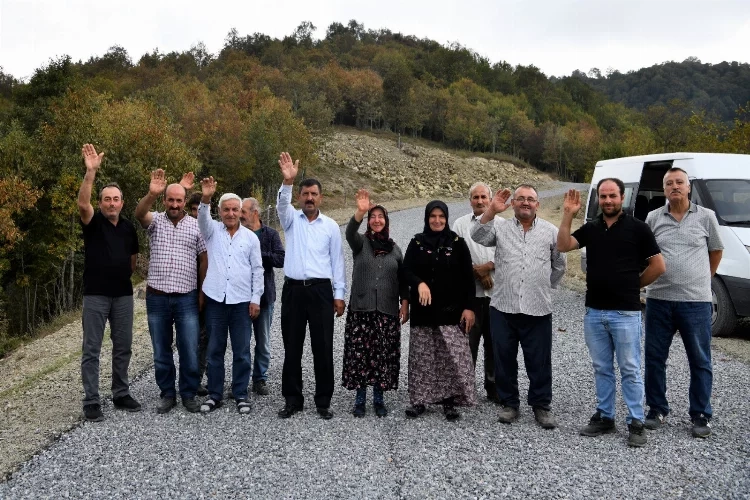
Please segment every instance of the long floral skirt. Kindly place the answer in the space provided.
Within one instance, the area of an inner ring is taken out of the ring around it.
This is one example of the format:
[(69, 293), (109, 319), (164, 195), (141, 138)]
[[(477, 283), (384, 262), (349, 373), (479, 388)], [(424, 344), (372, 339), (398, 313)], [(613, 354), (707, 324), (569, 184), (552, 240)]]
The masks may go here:
[(461, 406), (470, 406), (476, 404), (475, 381), (474, 368), (470, 350), (468, 336), (456, 325), (433, 327), (411, 327), (410, 331), (408, 387), (411, 404), (431, 404), (440, 403), (449, 398), (453, 398), (453, 404)]
[(398, 386), (400, 367), (400, 327), (399, 318), (376, 311), (366, 312), (360, 312), (349, 310), (347, 314), (346, 324), (342, 376), (342, 385), (348, 389), (366, 388), (368, 385), (378, 387), (383, 390), (396, 390)]

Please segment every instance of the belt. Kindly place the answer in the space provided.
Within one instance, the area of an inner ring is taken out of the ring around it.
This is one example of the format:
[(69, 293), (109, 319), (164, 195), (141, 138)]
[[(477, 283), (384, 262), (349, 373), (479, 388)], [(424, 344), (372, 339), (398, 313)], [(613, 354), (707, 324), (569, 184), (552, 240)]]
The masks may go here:
[(160, 290), (158, 290), (147, 285), (146, 289), (147, 293), (150, 293), (155, 295), (170, 296), (182, 296), (186, 295), (192, 292), (180, 293), (172, 293), (164, 292)]
[(325, 283), (330, 285), (331, 280), (326, 278), (312, 278), (304, 280), (298, 280), (285, 277), (285, 284), (296, 286), (309, 286), (314, 285), (321, 284)]

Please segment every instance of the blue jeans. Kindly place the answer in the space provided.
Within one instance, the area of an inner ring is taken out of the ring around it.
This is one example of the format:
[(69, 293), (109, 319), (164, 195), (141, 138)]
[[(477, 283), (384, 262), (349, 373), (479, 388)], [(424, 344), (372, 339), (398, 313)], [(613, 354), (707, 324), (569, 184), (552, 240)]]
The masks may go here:
[(175, 332), (177, 349), (179, 354), (179, 393), (184, 400), (195, 396), (199, 383), (198, 345), (199, 335), (199, 318), (197, 289), (189, 293), (178, 295), (161, 295), (147, 291), (146, 301), (149, 331), (151, 336), (155, 369), (155, 379), (161, 391), (161, 397), (175, 397), (176, 371), (173, 356), (173, 324)]
[(613, 362), (615, 353), (620, 371), (623, 398), (628, 408), (628, 415), (625, 421), (629, 424), (635, 419), (644, 422), (644, 412), (643, 408), (644, 388), (641, 372), (641, 339), (642, 327), (640, 311), (599, 310), (587, 307), (584, 319), (584, 336), (592, 360), (598, 404), (597, 408), (603, 417), (614, 419), (615, 407), (616, 381)]
[(252, 322), (255, 333), (255, 355), (252, 376), (253, 382), (263, 381), (267, 381), (267, 372), (270, 362), (270, 332), (274, 309), (274, 304), (268, 304), (267, 306), (261, 307), (259, 316)]
[(205, 306), (206, 329), (208, 336), (207, 361), (207, 387), (209, 397), (217, 401), (221, 401), (223, 397), (225, 370), (224, 360), (227, 344), (227, 331), (228, 329), (233, 353), (232, 374), (232, 390), (235, 400), (246, 399), (248, 395), (248, 386), (252, 367), (250, 349), (250, 344), (252, 333), (252, 323), (249, 313), (249, 302), (243, 302), (236, 304), (228, 304), (206, 297)]
[(645, 379), (646, 401), (650, 409), (666, 415), (670, 412), (666, 396), (666, 364), (674, 333), (679, 329), (690, 367), (689, 413), (692, 418), (702, 414), (709, 420), (713, 414), (710, 401), (712, 385), (711, 338), (711, 323), (712, 307), (710, 302), (677, 302), (649, 298), (646, 303), (645, 332)]

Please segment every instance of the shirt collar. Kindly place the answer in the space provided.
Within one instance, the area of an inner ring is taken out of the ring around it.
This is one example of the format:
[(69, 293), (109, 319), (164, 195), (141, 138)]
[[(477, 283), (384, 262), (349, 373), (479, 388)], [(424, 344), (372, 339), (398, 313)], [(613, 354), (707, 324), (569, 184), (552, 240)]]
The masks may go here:
[[(515, 222), (516, 226), (522, 226), (522, 224), (520, 220), (516, 217), (514, 215), (513, 220)], [(531, 228), (534, 228), (536, 225), (538, 218), (535, 214), (535, 216), (531, 224)]]

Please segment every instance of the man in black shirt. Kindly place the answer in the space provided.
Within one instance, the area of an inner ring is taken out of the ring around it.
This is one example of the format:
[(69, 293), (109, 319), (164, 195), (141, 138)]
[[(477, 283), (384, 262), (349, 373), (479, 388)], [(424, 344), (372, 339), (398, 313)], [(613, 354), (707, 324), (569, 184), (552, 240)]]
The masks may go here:
[[(588, 425), (579, 430), (582, 436), (595, 436), (616, 431), (614, 418), (616, 384), (613, 361), (616, 354), (620, 371), (623, 397), (629, 413), (626, 419), (629, 429), (628, 445), (639, 447), (646, 444), (643, 403), (644, 389), (641, 373), (641, 343), (642, 327), (639, 289), (648, 285), (665, 272), (665, 264), (652, 232), (646, 224), (622, 211), (625, 187), (620, 179), (606, 178), (597, 184), (598, 201), (602, 211), (601, 215), (579, 228), (571, 235), (572, 220), (581, 207), (580, 192), (571, 189), (565, 196), (563, 207), (564, 213), (557, 239), (558, 250), (562, 252), (587, 247), (587, 276), (586, 311), (584, 319), (584, 336), (593, 364), (598, 406)], [(641, 273), (645, 261), (647, 266)]]
[(108, 184), (99, 193), (99, 211), (95, 212), (90, 202), (93, 184), (104, 154), (97, 154), (92, 144), (85, 144), (82, 149), (86, 169), (86, 173), (78, 194), (78, 205), (84, 240), (83, 309), (82, 319), (83, 333), (81, 372), (84, 391), (83, 410), (85, 418), (90, 421), (103, 421), (99, 395), (99, 360), (106, 321), (110, 323), (112, 346), (112, 395), (115, 408), (138, 412), (142, 407), (129, 393), (128, 369), (131, 356), (133, 317), (133, 290), (130, 278), (135, 268), (138, 249), (138, 241), (135, 228), (131, 222), (120, 217), (123, 204), (122, 192), (117, 184)]

